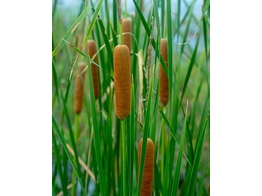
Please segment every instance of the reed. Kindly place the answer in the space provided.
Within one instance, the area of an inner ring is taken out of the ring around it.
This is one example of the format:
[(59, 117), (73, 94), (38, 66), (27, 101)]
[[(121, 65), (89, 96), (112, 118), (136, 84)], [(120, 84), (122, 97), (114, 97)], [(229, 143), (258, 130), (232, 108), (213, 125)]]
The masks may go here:
[[(98, 99), (100, 95), (100, 91), (99, 78), (99, 70), (98, 66), (93, 63), (91, 63), (92, 77), (93, 81), (94, 91), (95, 99)], [(93, 60), (97, 65), (98, 63), (98, 58), (96, 54), (95, 58), (94, 55), (98, 52), (97, 51), (96, 44), (94, 40), (88, 40), (88, 53), (91, 59), (93, 59)], [(94, 57), (94, 60), (93, 58)]]
[[(152, 194), (152, 186), (154, 174), (154, 145), (153, 141), (149, 138), (147, 138), (146, 151), (144, 168), (142, 180), (142, 184), (141, 189), (140, 196), (151, 196)], [(139, 170), (137, 171), (140, 171), (140, 161), (142, 150), (143, 138), (141, 138), (138, 145), (138, 166)]]
[[(168, 102), (169, 96), (169, 91), (168, 78), (163, 68), (163, 66), (164, 65), (160, 64), (160, 83), (160, 101), (163, 106), (166, 106)], [(160, 44), (160, 52), (162, 56), (165, 63), (166, 67), (168, 67), (168, 62), (167, 64), (168, 59), (167, 52), (167, 39), (163, 38), (162, 37)]]
[(79, 62), (77, 71), (76, 72), (75, 86), (74, 97), (74, 111), (77, 115), (78, 114), (81, 112), (83, 104), (84, 92), (84, 85), (85, 73), (84, 69), (86, 68), (86, 63), (82, 62)]
[[(119, 0), (109, 1), (98, 0), (71, 6), (65, 9), (60, 6), (54, 8), (52, 38), (52, 156), (52, 195), (119, 195), (124, 196), (157, 195), (181, 195), (190, 196), (195, 194), (207, 196), (210, 178), (210, 75), (210, 2), (205, 0), (203, 10), (200, 3), (177, 0), (174, 8), (171, 0), (131, 1), (134, 6), (130, 12), (128, 1)], [(146, 188), (142, 187), (147, 148), (147, 137), (154, 142), (154, 161), (152, 186)], [(82, 109), (76, 114), (74, 110), (74, 98), (76, 77), (81, 71), (78, 67), (79, 61), (86, 64), (86, 72), (80, 76), (84, 84)], [(95, 84), (94, 68), (98, 70), (99, 97), (97, 96)], [(85, 164), (93, 172), (96, 182), (91, 177), (79, 160), (84, 160)], [(166, 87), (164, 91), (167, 95), (163, 96), (163, 84), (160, 80), (161, 74), (165, 76), (166, 82)], [(141, 151), (138, 163), (138, 146), (140, 138), (144, 138)], [(96, 52), (92, 56), (89, 46), (91, 42), (96, 44)], [(123, 76), (123, 68), (130, 69), (131, 76)], [(115, 56), (118, 46), (128, 54), (125, 58), (120, 50)], [(166, 38), (165, 51), (162, 49), (161, 38)], [(186, 100), (190, 100), (189, 114), (186, 110)], [(72, 147), (74, 156), (67, 147), (67, 143)], [(131, 86), (130, 93), (125, 94), (127, 87)], [(184, 177), (182, 187), (180, 183), (181, 176)], [(130, 37), (130, 48), (126, 40)], [(147, 195), (143, 190), (151, 190)], [(126, 29), (129, 21), (130, 30)], [(195, 9), (203, 11), (199, 14)], [(194, 28), (197, 21), (198, 29)], [(168, 98), (163, 102), (163, 97)]]
[(114, 79), (115, 95), (115, 99), (116, 105), (115, 103), (117, 117), (122, 120), (129, 115), (130, 111), (131, 99), (131, 74), (130, 59), (130, 55), (128, 47), (125, 45), (117, 45), (114, 50)]
[[(122, 19), (122, 25), (123, 41), (123, 45), (126, 45), (129, 49), (129, 50), (131, 54), (132, 46), (132, 35), (130, 34), (129, 33), (132, 33), (132, 24), (131, 19)], [(129, 34), (125, 34), (123, 33), (127, 33)]]

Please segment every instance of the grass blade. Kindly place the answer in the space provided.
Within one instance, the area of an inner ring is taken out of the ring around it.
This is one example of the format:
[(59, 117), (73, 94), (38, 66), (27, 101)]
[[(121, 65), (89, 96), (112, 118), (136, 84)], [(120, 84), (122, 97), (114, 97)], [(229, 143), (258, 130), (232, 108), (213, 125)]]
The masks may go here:
[(85, 16), (86, 18), (87, 12), (92, 8), (90, 7), (86, 7), (82, 13), (75, 21), (71, 26), (63, 37), (60, 41), (57, 46), (52, 52), (52, 57), (53, 57), (61, 50), (65, 43), (63, 40), (68, 40), (69, 38), (73, 33), (77, 27), (84, 18)]
[(86, 43), (90, 35), (92, 30), (93, 30), (97, 17), (102, 5), (103, 1), (104, 0), (99, 0), (99, 1), (96, 8), (92, 19), (90, 23), (90, 25), (88, 29), (87, 33), (84, 40), (82, 44), (82, 47), (85, 46)]
[[(148, 26), (146, 21), (142, 13), (137, 4), (135, 0), (133, 0), (135, 6), (140, 18), (143, 25), (145, 29), (148, 36), (149, 38), (151, 33), (149, 26), (148, 28)], [(156, 46), (156, 43), (154, 39), (152, 39), (152, 45), (156, 53), (156, 56), (160, 58), (159, 59), (161, 63), (163, 66), (163, 68), (166, 74), (168, 73), (167, 68), (163, 59), (161, 55), (160, 54), (159, 50)]]
[[(171, 195), (177, 195), (179, 182), (180, 178), (180, 173), (182, 161), (182, 158), (184, 147), (185, 138), (187, 129), (186, 123), (187, 121), (187, 113), (186, 111), (184, 122), (183, 129), (180, 141), (179, 151), (177, 161), (175, 172), (174, 180), (172, 188)], [(188, 104), (187, 107), (188, 109)]]
[[(89, 58), (90, 59), (90, 63), (91, 62), (97, 66), (98, 67), (109, 76), (112, 81), (114, 81), (114, 78), (113, 77), (109, 72), (99, 65), (94, 61), (87, 55), (79, 49), (70, 43), (65, 40), (64, 41), (68, 44), (78, 53), (83, 57), (87, 59)], [(100, 47), (99, 51), (101, 49)]]
[(207, 44), (207, 33), (206, 20), (204, 16), (203, 21), (203, 29), (204, 43), (205, 48), (206, 62), (208, 61), (208, 57), (207, 46), (208, 42)]
[[(67, 156), (68, 157), (73, 169), (74, 169), (75, 172), (80, 183), (83, 193), (85, 194), (85, 192), (82, 179), (81, 176), (81, 174), (79, 168), (76, 168), (75, 163), (74, 165), (74, 161), (69, 151), (68, 151), (64, 137), (63, 137), (59, 128), (53, 115), (52, 117), (52, 125), (57, 134), (62, 145), (65, 152), (66, 152)], [(77, 162), (79, 163), (78, 160)]]
[(199, 34), (196, 45), (195, 46), (194, 52), (193, 52), (191, 60), (189, 66), (185, 80), (182, 92), (181, 101), (183, 98), (184, 94), (187, 87), (188, 82), (190, 77), (191, 72), (195, 61), (198, 47), (200, 35)]
[(59, 104), (60, 105), (59, 90), (58, 85), (58, 81), (57, 72), (56, 72), (54, 59), (52, 57), (52, 71), (53, 79), (55, 87), (55, 94)]
[(102, 165), (102, 161), (100, 145), (100, 135), (99, 137), (100, 132), (98, 128), (97, 115), (96, 109), (95, 106), (95, 99), (94, 94), (93, 83), (91, 67), (91, 62), (89, 56), (88, 59), (88, 68), (87, 73), (88, 71), (89, 89), (90, 101), (92, 117), (93, 126), (94, 134), (94, 139), (95, 153), (98, 166), (98, 173), (100, 181), (99, 183), (100, 187), (100, 192), (101, 190), (102, 195), (107, 195), (106, 192), (106, 186), (104, 178), (104, 174)]
[[(108, 55), (106, 56), (108, 56), (110, 65), (111, 71), (113, 71), (113, 55), (112, 50), (111, 50), (109, 41), (108, 37), (105, 33), (105, 29), (102, 21), (99, 17), (98, 20), (101, 31), (101, 32), (103, 36), (104, 40)], [(110, 70), (108, 67), (108, 71), (110, 74)]]
[(59, 175), (62, 186), (63, 194), (66, 195), (67, 195), (67, 191), (65, 181), (64, 179), (65, 177), (62, 171), (62, 168), (59, 157), (59, 152), (58, 147), (56, 143), (55, 138), (54, 132), (52, 129), (52, 138), (55, 154), (56, 158), (56, 162), (57, 168)]
[(191, 196), (194, 194), (196, 187), (196, 183), (198, 170), (200, 162), (204, 140), (205, 133), (207, 124), (208, 124), (209, 118), (209, 100), (206, 105), (205, 111), (204, 115), (202, 119), (201, 127), (197, 140), (194, 160), (190, 176), (189, 181), (187, 188), (186, 196)]
[[(169, 92), (171, 92), (172, 85), (173, 81), (172, 78), (173, 72), (172, 74), (173, 65), (172, 61), (173, 55), (172, 45), (173, 47), (172, 40), (172, 23), (171, 18), (172, 20), (171, 9), (171, 1), (169, 0), (167, 0), (166, 10), (167, 16), (167, 35), (168, 57), (168, 78), (169, 88)], [(172, 93), (169, 93), (169, 100), (172, 100)]]
[(140, 164), (140, 168), (139, 175), (140, 173), (138, 180), (139, 178), (138, 185), (138, 190), (137, 195), (139, 196), (140, 194), (142, 181), (142, 177), (144, 169), (145, 156), (147, 140), (148, 135), (150, 127), (150, 116), (152, 93), (152, 88), (154, 79), (152, 76), (150, 84), (150, 88), (148, 100), (148, 106), (146, 112), (146, 116), (144, 129), (142, 149), (141, 156)]
[(170, 123), (163, 111), (161, 107), (159, 105), (159, 111), (162, 117), (169, 129), (168, 129), (170, 133), (174, 140), (178, 142), (179, 144), (179, 140), (176, 133)]

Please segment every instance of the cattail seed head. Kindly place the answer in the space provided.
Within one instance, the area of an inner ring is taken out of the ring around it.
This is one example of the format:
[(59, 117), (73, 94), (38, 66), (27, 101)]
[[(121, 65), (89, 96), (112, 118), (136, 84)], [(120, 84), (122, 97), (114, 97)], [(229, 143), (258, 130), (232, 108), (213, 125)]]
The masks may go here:
[(121, 120), (128, 116), (130, 112), (131, 94), (131, 74), (130, 59), (130, 55), (128, 47), (125, 45), (117, 45), (114, 50), (114, 82), (115, 90), (116, 110), (116, 114)]
[[(95, 99), (97, 99), (98, 98), (100, 94), (99, 77), (99, 68), (93, 63), (91, 63), (92, 75), (94, 90)], [(94, 40), (88, 40), (88, 50), (90, 58), (92, 59), (93, 57), (97, 52), (96, 44)], [(95, 58), (93, 60), (97, 65), (98, 63), (98, 58), (96, 55)]]
[(75, 86), (74, 99), (74, 111), (77, 115), (78, 114), (81, 112), (83, 103), (84, 93), (84, 85), (85, 73), (84, 69), (86, 68), (86, 64), (82, 62), (81, 61), (78, 65), (78, 68), (76, 72)]
[[(160, 64), (160, 101), (164, 107), (165, 106), (166, 106), (168, 102), (169, 96), (169, 91), (168, 78), (164, 70), (163, 65)], [(168, 67), (168, 63), (167, 48), (167, 39), (161, 39), (160, 46), (160, 54), (161, 54), (166, 65), (166, 67)]]
[[(122, 33), (132, 33), (132, 24), (130, 19), (122, 19)], [(129, 49), (129, 50), (131, 54), (132, 46), (132, 35), (130, 34), (124, 34), (123, 37), (123, 45), (126, 45)]]
[[(146, 152), (145, 159), (143, 175), (142, 180), (142, 184), (141, 189), (140, 196), (151, 196), (152, 194), (152, 186), (154, 174), (154, 145), (153, 141), (149, 138), (147, 138)], [(143, 138), (141, 138), (138, 145), (138, 166), (139, 170), (137, 171), (140, 171), (140, 160), (142, 152), (142, 148)]]

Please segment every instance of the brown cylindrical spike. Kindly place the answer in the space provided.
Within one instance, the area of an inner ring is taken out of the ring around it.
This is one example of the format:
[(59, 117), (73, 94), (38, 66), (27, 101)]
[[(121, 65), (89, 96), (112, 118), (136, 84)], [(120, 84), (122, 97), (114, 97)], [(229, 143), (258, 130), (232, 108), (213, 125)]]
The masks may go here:
[(84, 69), (86, 68), (86, 64), (82, 62), (81, 61), (78, 65), (78, 67), (76, 73), (75, 85), (74, 100), (74, 111), (77, 115), (78, 114), (81, 112), (83, 103), (84, 93), (84, 85), (85, 73)]
[[(142, 180), (142, 184), (141, 189), (140, 196), (151, 196), (152, 194), (152, 186), (154, 174), (154, 145), (153, 141), (149, 138), (147, 138), (146, 152), (145, 159), (143, 175)], [(143, 138), (141, 138), (138, 145), (138, 166), (139, 170), (137, 171), (140, 171), (140, 160), (142, 152), (142, 148)]]
[[(163, 67), (161, 63), (160, 66), (160, 101), (164, 107), (165, 106), (166, 106), (168, 102), (169, 96), (169, 89), (168, 78), (165, 72)], [(161, 39), (160, 46), (160, 54), (161, 54), (166, 65), (167, 68), (168, 66), (168, 58), (167, 53), (168, 55), (167, 46), (167, 39)]]
[[(99, 77), (99, 70), (98, 66), (93, 63), (91, 63), (92, 74), (94, 90), (95, 99), (97, 99), (98, 98), (100, 94)], [(94, 40), (88, 40), (88, 49), (90, 58), (92, 59), (93, 57), (97, 52), (96, 44)], [(94, 59), (93, 59), (96, 64), (98, 64), (98, 58), (96, 55)]]
[[(130, 19), (122, 19), (122, 33), (132, 33), (132, 24)], [(129, 50), (131, 54), (132, 46), (132, 35), (130, 34), (124, 34), (123, 37), (123, 45), (126, 45), (129, 49)]]
[(130, 55), (128, 47), (125, 45), (117, 45), (114, 50), (114, 84), (115, 90), (116, 110), (116, 114), (121, 120), (128, 116), (130, 112), (131, 94), (131, 74), (130, 59)]

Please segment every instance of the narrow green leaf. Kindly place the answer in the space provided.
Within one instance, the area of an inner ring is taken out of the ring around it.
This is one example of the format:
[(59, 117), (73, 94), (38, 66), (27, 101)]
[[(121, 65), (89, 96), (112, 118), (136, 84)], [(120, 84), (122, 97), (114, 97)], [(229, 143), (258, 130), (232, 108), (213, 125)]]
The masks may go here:
[[(155, 193), (156, 195), (160, 195), (160, 192), (162, 196), (163, 194), (163, 186), (161, 181), (161, 177), (156, 161), (154, 163), (154, 175), (155, 189)], [(157, 154), (157, 150), (155, 153), (155, 157), (157, 157), (156, 154)]]
[(84, 18), (85, 16), (86, 18), (87, 12), (92, 8), (90, 7), (86, 7), (82, 13), (75, 21), (71, 26), (66, 33), (61, 39), (57, 46), (52, 52), (52, 57), (54, 57), (64, 45), (66, 43), (62, 40), (68, 40), (69, 38), (73, 33), (77, 27)]
[[(108, 56), (110, 65), (111, 71), (113, 71), (113, 55), (110, 45), (108, 37), (105, 33), (105, 29), (102, 21), (98, 16), (98, 20), (102, 35), (103, 35), (104, 40), (107, 51), (108, 54), (106, 55)], [(110, 74), (110, 70), (108, 65), (108, 71)]]
[(68, 112), (66, 104), (62, 94), (61, 92), (62, 98), (64, 109), (64, 113), (66, 118), (66, 122), (68, 127), (70, 139), (75, 155), (77, 167), (79, 174), (80, 172), (80, 165), (78, 159), (78, 153), (77, 151), (75, 139), (73, 131), (71, 122)]
[[(85, 195), (85, 192), (82, 179), (81, 176), (81, 172), (80, 174), (78, 167), (77, 169), (74, 163), (74, 161), (69, 151), (68, 151), (64, 137), (63, 137), (59, 128), (53, 115), (52, 116), (52, 125), (54, 129), (58, 135), (60, 141), (62, 145), (65, 152), (66, 152), (67, 156), (68, 157), (73, 169), (75, 172), (80, 183), (81, 187), (82, 190)], [(79, 163), (78, 160), (77, 162)]]
[(184, 94), (187, 87), (187, 86), (190, 76), (193, 66), (195, 62), (197, 52), (199, 41), (200, 36), (198, 36), (197, 42), (195, 46), (194, 52), (193, 52), (191, 60), (189, 66), (185, 80), (182, 92), (181, 101), (183, 98)]
[(204, 115), (201, 121), (201, 125), (200, 132), (199, 132), (196, 144), (194, 161), (193, 164), (192, 169), (190, 174), (189, 183), (187, 187), (186, 196), (192, 196), (194, 193), (196, 189), (196, 185), (197, 175), (199, 167), (202, 151), (204, 140), (205, 133), (207, 124), (208, 124), (209, 118), (209, 99), (208, 102), (206, 104)]
[[(208, 196), (209, 195), (206, 190), (204, 185), (205, 175), (202, 175), (201, 179), (199, 181), (199, 190), (197, 195), (202, 196), (203, 195), (204, 196)], [(207, 167), (206, 162), (206, 160), (205, 160), (203, 172), (204, 173)]]
[(178, 142), (179, 140), (176, 134), (176, 133), (168, 120), (161, 107), (159, 105), (159, 111), (162, 117), (169, 129), (168, 129), (172, 137)]
[(185, 20), (188, 15), (188, 17), (185, 31), (183, 33), (183, 39), (182, 43), (183, 43), (181, 47), (180, 54), (182, 55), (184, 51), (184, 46), (185, 48), (187, 41), (188, 43), (187, 39), (189, 31), (191, 26), (190, 26), (192, 19), (194, 15), (193, 14), (194, 3), (192, 3), (189, 8), (188, 11), (185, 16), (184, 18)]
[[(143, 25), (145, 29), (148, 36), (149, 37), (151, 33), (150, 28), (149, 28), (145, 19), (135, 0), (133, 0), (135, 6), (140, 18)], [(159, 50), (156, 46), (156, 43), (154, 39), (152, 39), (152, 45), (156, 53), (156, 56), (160, 58), (159, 59), (161, 63), (163, 66), (164, 72), (167, 74), (168, 73), (167, 68), (164, 61), (162, 56), (160, 54)]]
[(207, 44), (207, 33), (206, 20), (204, 16), (203, 21), (203, 31), (204, 41), (205, 49), (206, 63), (208, 61), (208, 57), (207, 46), (208, 42)]
[(66, 195), (67, 195), (67, 187), (66, 189), (67, 183), (66, 185), (64, 180), (63, 180), (65, 177), (62, 171), (62, 167), (60, 162), (59, 153), (58, 147), (55, 140), (56, 140), (55, 137), (53, 129), (52, 130), (52, 139), (55, 153), (56, 161), (57, 168), (59, 175), (62, 186), (63, 194)]
[(55, 87), (55, 94), (59, 104), (60, 105), (59, 91), (58, 84), (58, 79), (55, 67), (54, 63), (55, 64), (53, 57), (52, 59), (52, 74)]
[(165, 25), (165, 0), (161, 0), (161, 33), (162, 31), (161, 37), (165, 37), (165, 27), (164, 29)]
[(100, 190), (102, 195), (107, 195), (106, 192), (106, 186), (104, 177), (104, 173), (102, 165), (102, 160), (100, 146), (100, 132), (98, 128), (97, 115), (95, 104), (94, 90), (93, 86), (92, 73), (90, 64), (91, 62), (89, 57), (87, 55), (88, 63), (88, 68), (87, 73), (88, 71), (89, 89), (90, 101), (92, 117), (93, 126), (94, 134), (94, 139), (95, 153), (98, 166), (98, 173), (100, 181), (99, 183), (100, 187)]
[[(173, 55), (172, 56), (173, 52), (171, 51), (173, 51), (172, 47), (173, 45), (172, 40), (173, 42), (172, 33), (172, 24), (171, 5), (171, 1), (169, 0), (167, 0), (166, 10), (167, 18), (167, 38), (168, 56), (168, 78), (169, 88), (169, 92), (171, 92), (172, 84), (173, 84), (172, 75), (173, 65), (172, 61)], [(169, 100), (172, 100), (172, 93), (169, 93)]]
[(143, 142), (142, 147), (140, 162), (140, 166), (138, 186), (138, 190), (137, 195), (139, 196), (140, 194), (142, 181), (142, 177), (144, 169), (145, 155), (146, 151), (146, 147), (148, 135), (150, 127), (150, 116), (152, 93), (153, 83), (154, 79), (152, 76), (150, 83), (150, 88), (148, 100), (148, 106), (146, 112), (145, 124), (144, 129), (143, 139), (142, 144)]
[(78, 48), (74, 46), (70, 43), (65, 40), (64, 41), (70, 45), (73, 49), (83, 57), (87, 59), (89, 58), (91, 63), (95, 64), (97, 67), (98, 67), (110, 77), (112, 81), (114, 81), (114, 77), (106, 70), (94, 61), (91, 59), (90, 59), (88, 55), (87, 55), (79, 49)]
[(132, 84), (132, 88), (131, 111), (129, 117), (128, 115), (128, 119), (129, 123), (127, 123), (127, 139), (128, 145), (127, 143), (128, 149), (128, 162), (127, 160), (128, 166), (128, 187), (128, 195), (133, 195), (133, 170), (134, 156), (135, 143), (136, 139), (135, 138), (135, 101), (134, 88), (134, 84)]
[(82, 47), (85, 45), (90, 35), (92, 30), (93, 30), (95, 23), (97, 19), (98, 14), (101, 8), (103, 1), (104, 0), (99, 0), (99, 1), (96, 8), (94, 13), (93, 16), (92, 20), (91, 21), (86, 35), (84, 40), (82, 44)]
[(180, 173), (182, 162), (182, 157), (184, 149), (184, 145), (186, 133), (187, 128), (186, 124), (187, 118), (187, 111), (185, 117), (184, 122), (183, 129), (180, 141), (179, 151), (178, 156), (176, 163), (176, 166), (174, 180), (172, 188), (171, 195), (177, 195), (178, 191), (179, 180), (180, 178)]

